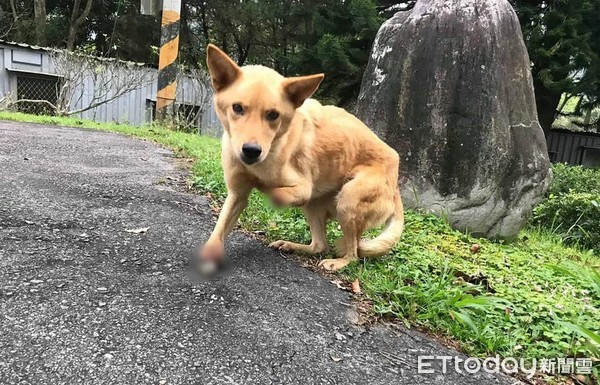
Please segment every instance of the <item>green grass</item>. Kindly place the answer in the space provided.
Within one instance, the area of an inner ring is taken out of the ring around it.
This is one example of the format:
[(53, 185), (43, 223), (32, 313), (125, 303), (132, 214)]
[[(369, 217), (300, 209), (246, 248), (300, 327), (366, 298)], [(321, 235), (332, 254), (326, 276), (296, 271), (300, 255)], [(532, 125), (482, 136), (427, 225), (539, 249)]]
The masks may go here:
[[(364, 293), (373, 303), (373, 315), (395, 318), (409, 326), (417, 326), (458, 341), (467, 353), (478, 356), (497, 354), (524, 358), (555, 358), (569, 356), (599, 357), (600, 303), (600, 258), (592, 252), (564, 246), (558, 237), (542, 230), (525, 229), (514, 243), (506, 244), (480, 239), (452, 230), (445, 221), (437, 217), (408, 211), (406, 217), (406, 230), (402, 239), (390, 255), (375, 261), (364, 261), (353, 265), (340, 273), (348, 280), (359, 279)], [(46, 117), (0, 112), (0, 119), (84, 127), (118, 132), (152, 140), (173, 148), (176, 154), (196, 159), (192, 170), (194, 185), (212, 197), (215, 204), (220, 204), (226, 193), (220, 163), (220, 144), (216, 139), (176, 132), (156, 127), (133, 127), (115, 124), (100, 124), (74, 119)], [(307, 243), (310, 237), (303, 217), (297, 209), (277, 210), (258, 194), (252, 194), (249, 206), (240, 219), (242, 226), (247, 230), (264, 232), (266, 240), (285, 239)], [(330, 224), (329, 231), (331, 240), (340, 234), (336, 224)], [(480, 245), (477, 253), (470, 250), (474, 244)]]

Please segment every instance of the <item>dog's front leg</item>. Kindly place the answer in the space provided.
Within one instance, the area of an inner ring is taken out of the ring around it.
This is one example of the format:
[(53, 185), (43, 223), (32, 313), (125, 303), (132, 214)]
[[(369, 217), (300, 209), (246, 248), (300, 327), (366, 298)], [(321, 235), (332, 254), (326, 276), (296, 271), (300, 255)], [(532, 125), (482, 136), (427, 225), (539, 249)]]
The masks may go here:
[(223, 261), (224, 257), (224, 241), (235, 225), (241, 213), (247, 205), (250, 189), (245, 189), (241, 191), (229, 191), (228, 195), (222, 208), (218, 218), (217, 223), (210, 237), (200, 252), (200, 261), (204, 262), (219, 263)]

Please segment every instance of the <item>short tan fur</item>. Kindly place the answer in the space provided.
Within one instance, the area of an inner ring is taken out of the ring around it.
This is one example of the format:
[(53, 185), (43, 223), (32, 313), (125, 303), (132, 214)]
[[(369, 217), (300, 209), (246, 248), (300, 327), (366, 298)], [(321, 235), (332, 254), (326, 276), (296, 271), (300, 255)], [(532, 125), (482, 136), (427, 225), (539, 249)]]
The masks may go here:
[[(403, 208), (398, 188), (399, 155), (356, 117), (340, 108), (322, 105), (311, 97), (323, 79), (323, 74), (286, 78), (273, 70), (262, 66), (239, 66), (215, 45), (209, 45), (207, 49), (207, 61), (215, 94), (215, 109), (224, 129), (222, 141), (222, 162), (228, 194), (213, 232), (201, 251), (200, 258), (205, 261), (221, 261), (224, 257), (224, 241), (247, 204), (250, 191), (255, 188), (268, 195), (276, 205), (302, 207), (311, 231), (312, 241), (308, 246), (282, 240), (274, 242), (269, 246), (285, 251), (296, 251), (306, 253), (320, 253), (328, 250), (325, 228), (327, 219), (337, 219), (344, 236), (336, 242), (337, 259), (323, 259), (319, 265), (328, 270), (337, 270), (362, 257), (374, 257), (386, 254), (401, 237), (404, 224)], [(360, 240), (363, 232), (384, 223), (386, 227), (380, 235), (370, 240)]]

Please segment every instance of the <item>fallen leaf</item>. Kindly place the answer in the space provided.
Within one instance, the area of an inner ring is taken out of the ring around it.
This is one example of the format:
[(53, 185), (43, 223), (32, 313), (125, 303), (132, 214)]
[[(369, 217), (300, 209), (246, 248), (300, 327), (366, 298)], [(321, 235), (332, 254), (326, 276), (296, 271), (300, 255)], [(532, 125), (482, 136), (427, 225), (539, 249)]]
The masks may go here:
[(330, 282), (338, 287), (338, 289), (345, 290), (347, 290), (347, 288), (343, 286), (343, 282), (340, 280), (332, 280)]
[(138, 234), (147, 232), (149, 229), (149, 227), (144, 227), (146, 228), (141, 228), (135, 229), (125, 230), (126, 232), (131, 233)]
[(343, 360), (341, 357), (333, 356), (335, 355), (330, 355), (330, 358), (335, 362), (339, 362)]
[(481, 246), (478, 244), (473, 244), (470, 248), (470, 252), (474, 254), (475, 253), (476, 253), (480, 250)]
[(358, 279), (356, 279), (356, 280), (352, 282), (352, 292), (356, 294), (361, 293), (361, 289), (360, 284)]

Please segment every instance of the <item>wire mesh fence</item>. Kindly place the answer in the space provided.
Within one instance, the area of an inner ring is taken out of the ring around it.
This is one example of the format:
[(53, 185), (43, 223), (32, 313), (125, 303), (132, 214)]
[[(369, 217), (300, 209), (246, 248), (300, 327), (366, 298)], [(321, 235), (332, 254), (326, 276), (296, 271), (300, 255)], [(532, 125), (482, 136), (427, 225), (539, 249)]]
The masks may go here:
[(59, 92), (62, 85), (60, 77), (18, 74), (16, 77), (17, 91), (16, 100), (12, 106), (12, 110), (27, 113), (41, 115), (55, 115), (56, 111), (55, 106), (57, 103)]

